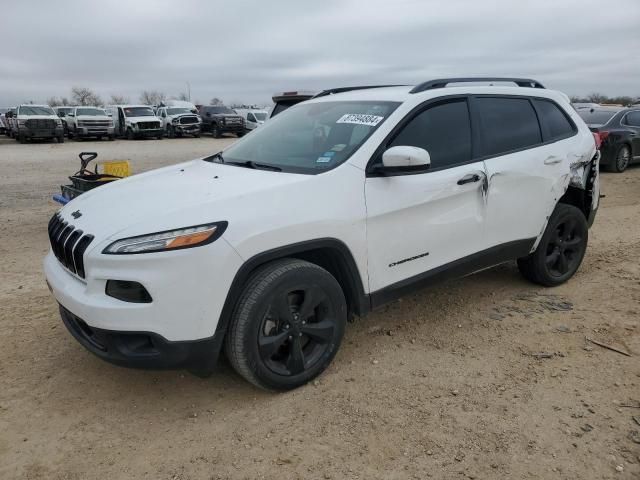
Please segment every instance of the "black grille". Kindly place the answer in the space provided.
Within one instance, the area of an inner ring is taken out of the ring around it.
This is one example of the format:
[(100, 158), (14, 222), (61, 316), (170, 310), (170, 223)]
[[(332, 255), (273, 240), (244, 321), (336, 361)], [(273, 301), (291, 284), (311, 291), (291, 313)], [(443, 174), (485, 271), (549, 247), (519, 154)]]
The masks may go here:
[(139, 129), (156, 129), (160, 128), (160, 123), (155, 121), (151, 121), (147, 122), (138, 122), (138, 125)]
[(56, 121), (49, 119), (29, 119), (25, 121), (25, 126), (30, 129), (55, 129), (56, 125)]
[(179, 122), (181, 124), (194, 124), (198, 123), (198, 118), (194, 116), (187, 116), (183, 117), (180, 117)]
[(78, 123), (79, 126), (91, 127), (95, 126), (100, 127), (110, 127), (111, 125), (111, 120), (79, 120)]
[(85, 278), (84, 260), (83, 256), (87, 248), (94, 238), (92, 235), (83, 235), (83, 231), (75, 228), (67, 222), (63, 221), (59, 214), (55, 214), (51, 219), (48, 226), (48, 232), (53, 253), (62, 264), (69, 270), (82, 278)]

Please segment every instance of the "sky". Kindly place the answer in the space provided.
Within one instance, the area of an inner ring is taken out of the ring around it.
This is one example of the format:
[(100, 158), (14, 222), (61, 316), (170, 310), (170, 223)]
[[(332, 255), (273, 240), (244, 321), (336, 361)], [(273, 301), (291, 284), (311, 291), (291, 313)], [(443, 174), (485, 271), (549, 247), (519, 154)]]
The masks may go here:
[(170, 97), (186, 91), (189, 82), (192, 100), (205, 103), (215, 96), (229, 103), (269, 103), (273, 92), (298, 89), (313, 90), (362, 84), (414, 84), (433, 78), (483, 75), (533, 77), (549, 88), (561, 90), (572, 96), (598, 92), (610, 95), (640, 96), (640, 0), (535, 0), (241, 0), (228, 1), (181, 0), (60, 0), (0, 0), (0, 10), (3, 14), (0, 55), (0, 106), (12, 106), (23, 101), (43, 102), (51, 96), (70, 96), (71, 86), (89, 87), (106, 99), (112, 94), (123, 95), (137, 103), (142, 90), (158, 90)]

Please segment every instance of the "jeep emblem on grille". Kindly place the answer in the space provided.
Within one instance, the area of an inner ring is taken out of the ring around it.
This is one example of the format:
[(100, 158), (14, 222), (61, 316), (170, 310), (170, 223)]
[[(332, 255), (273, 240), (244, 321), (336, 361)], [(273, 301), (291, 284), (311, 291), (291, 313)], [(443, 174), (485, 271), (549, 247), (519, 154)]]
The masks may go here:
[(82, 213), (78, 210), (75, 211), (70, 214), (72, 215), (74, 219), (77, 219), (82, 216)]

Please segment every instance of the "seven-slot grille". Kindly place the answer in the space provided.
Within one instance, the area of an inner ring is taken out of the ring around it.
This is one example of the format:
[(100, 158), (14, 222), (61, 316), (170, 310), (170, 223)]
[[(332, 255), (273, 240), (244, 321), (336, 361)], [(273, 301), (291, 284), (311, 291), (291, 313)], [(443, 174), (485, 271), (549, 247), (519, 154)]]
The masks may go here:
[(180, 117), (179, 122), (181, 124), (194, 124), (198, 123), (198, 118), (195, 116), (187, 116), (183, 117)]
[(85, 278), (84, 260), (83, 256), (87, 248), (94, 238), (92, 235), (83, 235), (83, 231), (75, 228), (63, 219), (57, 212), (51, 219), (48, 226), (48, 232), (53, 252), (57, 258), (68, 270), (82, 278)]

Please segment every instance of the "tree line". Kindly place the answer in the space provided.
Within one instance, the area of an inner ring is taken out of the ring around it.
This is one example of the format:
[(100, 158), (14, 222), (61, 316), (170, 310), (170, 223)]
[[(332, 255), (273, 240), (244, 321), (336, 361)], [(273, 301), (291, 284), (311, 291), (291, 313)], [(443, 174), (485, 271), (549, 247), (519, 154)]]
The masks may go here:
[(640, 96), (635, 97), (627, 96), (620, 96), (610, 97), (604, 94), (596, 93), (598, 92), (587, 95), (586, 97), (574, 96), (570, 97), (572, 103), (586, 103), (609, 104), (617, 104), (625, 106), (629, 106), (634, 104), (640, 102)]
[[(47, 99), (47, 104), (52, 107), (71, 105), (88, 106), (98, 106), (106, 104), (118, 105), (131, 103), (130, 98), (126, 96), (112, 93), (104, 103), (102, 97), (90, 88), (82, 87), (72, 87), (70, 96), (54, 96)], [(146, 105), (158, 105), (169, 99), (185, 101), (190, 101), (189, 97), (186, 92), (181, 92), (177, 95), (169, 96), (163, 92), (155, 90), (143, 90), (139, 96), (139, 103)], [(215, 97), (209, 101), (209, 105), (223, 105), (223, 101), (219, 98)], [(196, 101), (196, 105), (202, 102)]]

